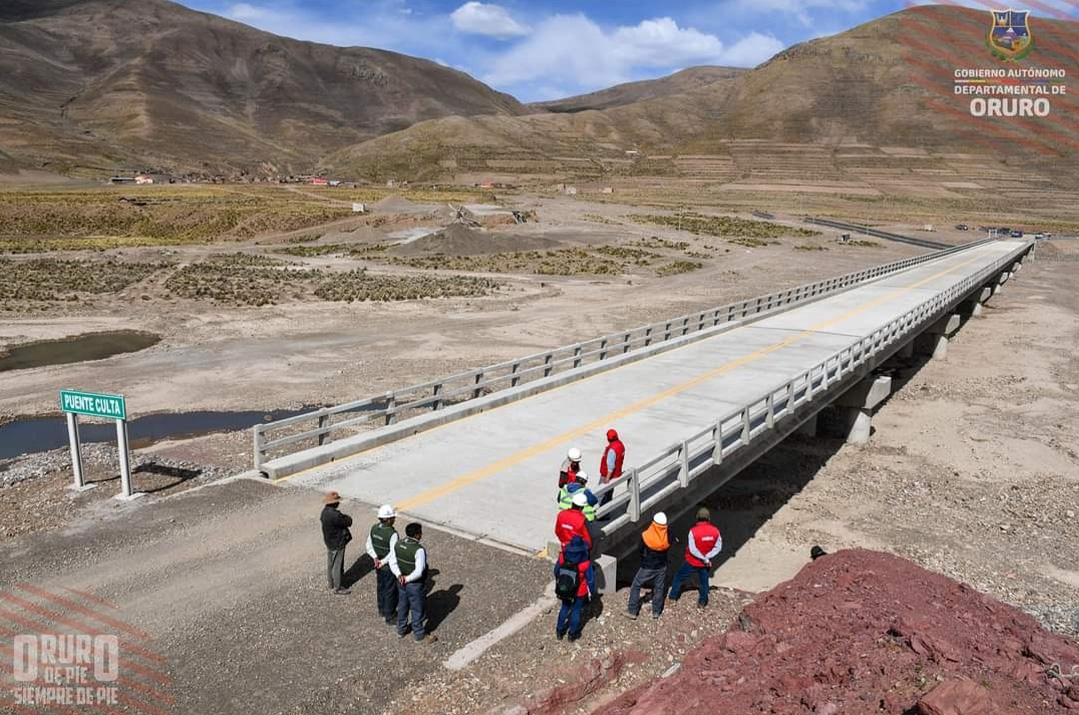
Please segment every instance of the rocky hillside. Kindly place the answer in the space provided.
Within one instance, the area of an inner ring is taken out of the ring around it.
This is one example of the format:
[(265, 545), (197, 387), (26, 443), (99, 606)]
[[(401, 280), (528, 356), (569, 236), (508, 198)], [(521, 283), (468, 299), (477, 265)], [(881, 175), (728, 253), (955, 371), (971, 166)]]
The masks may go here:
[[(570, 109), (583, 108), (571, 114), (459, 118), (432, 121), (340, 151), (327, 161), (338, 167), (385, 167), (402, 173), (433, 174), (441, 167), (488, 157), (504, 165), (514, 159), (532, 161), (562, 156), (614, 157), (632, 148), (661, 153), (726, 153), (725, 142), (745, 140), (915, 148), (938, 152), (966, 152), (1005, 157), (1020, 157), (1064, 163), (1079, 150), (1079, 93), (1054, 98), (1050, 117), (971, 117), (968, 98), (953, 94), (954, 68), (999, 66), (984, 43), (989, 13), (955, 6), (915, 6), (837, 35), (795, 45), (760, 66), (723, 81), (602, 110), (583, 109), (588, 100), (564, 105)], [(1036, 49), (1020, 66), (1074, 69), (1079, 22), (1035, 18)]]
[(529, 103), (531, 108), (541, 111), (561, 113), (570, 113), (592, 109), (599, 110), (682, 93), (733, 79), (745, 71), (744, 69), (713, 66), (700, 66), (685, 69), (665, 77), (621, 84), (591, 93), (550, 101)]
[(335, 47), (288, 39), (162, 0), (4, 0), (0, 12), (0, 153), (26, 166), (48, 166), (59, 170), (106, 169), (122, 166), (160, 166), (180, 170), (309, 169), (326, 153), (421, 121), (450, 115), (521, 114), (530, 111), (510, 96), (495, 91), (463, 73), (426, 60), (374, 49)]

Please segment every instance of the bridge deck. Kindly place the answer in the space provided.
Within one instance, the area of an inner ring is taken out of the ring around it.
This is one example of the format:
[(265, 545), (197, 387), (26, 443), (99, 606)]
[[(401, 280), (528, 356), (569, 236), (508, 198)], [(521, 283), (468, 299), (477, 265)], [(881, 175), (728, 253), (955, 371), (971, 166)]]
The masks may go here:
[(293, 484), (341, 491), (342, 495), (372, 503), (390, 502), (418, 518), (530, 550), (541, 550), (553, 536), (557, 471), (567, 448), (578, 445), (585, 454), (584, 468), (596, 479), (607, 428), (617, 428), (627, 446), (627, 467), (647, 459), (714, 422), (718, 416), (757, 397), (770, 386), (777, 388), (817, 363), (1022, 245), (1001, 241), (954, 254), (864, 286), (726, 332), (712, 337), (373, 449), (353, 457), (289, 477)]

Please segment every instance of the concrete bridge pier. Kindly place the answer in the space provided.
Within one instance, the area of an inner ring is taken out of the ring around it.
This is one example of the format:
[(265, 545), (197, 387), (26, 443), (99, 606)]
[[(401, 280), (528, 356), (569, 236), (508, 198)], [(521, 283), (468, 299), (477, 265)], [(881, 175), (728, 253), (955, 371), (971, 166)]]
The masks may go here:
[(958, 309), (959, 314), (965, 317), (977, 317), (982, 315), (984, 310), (982, 303), (977, 297), (972, 297), (958, 306)]
[(937, 360), (946, 358), (949, 339), (957, 332), (962, 322), (961, 316), (957, 313), (944, 316), (915, 339), (915, 350), (922, 355), (928, 355)]
[(871, 420), (874, 409), (891, 394), (892, 380), (890, 376), (871, 376), (864, 379), (837, 399), (835, 403), (828, 408), (832, 413), (845, 434), (848, 443), (857, 444), (864, 444), (868, 442), (871, 432)]
[(1002, 291), (1004, 285), (1009, 279), (1011, 275), (1008, 271), (1003, 271), (998, 277), (992, 287), (992, 295), (996, 295)]

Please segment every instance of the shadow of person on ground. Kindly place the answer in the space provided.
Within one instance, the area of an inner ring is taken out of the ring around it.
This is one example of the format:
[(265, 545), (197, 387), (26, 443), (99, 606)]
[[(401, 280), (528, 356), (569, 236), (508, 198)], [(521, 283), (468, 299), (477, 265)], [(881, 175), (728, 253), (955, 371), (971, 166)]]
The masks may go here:
[(599, 618), (604, 611), (603, 595), (597, 594), (591, 597), (590, 601), (585, 603), (582, 607), (581, 618), (582, 631), (593, 618)]
[(455, 584), (446, 589), (433, 592), (427, 597), (427, 631), (434, 631), (458, 606), (461, 600), (458, 594), (463, 590), (463, 584)]
[(343, 576), (342, 583), (343, 588), (350, 588), (366, 576), (374, 571), (374, 563), (370, 556), (366, 553), (362, 553), (360, 557), (346, 570)]

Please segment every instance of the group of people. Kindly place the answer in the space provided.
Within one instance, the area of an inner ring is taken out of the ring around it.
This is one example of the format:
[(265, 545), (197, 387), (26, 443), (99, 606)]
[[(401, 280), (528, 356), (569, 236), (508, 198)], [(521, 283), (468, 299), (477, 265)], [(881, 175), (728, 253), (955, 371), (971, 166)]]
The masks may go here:
[[(582, 452), (576, 447), (570, 449), (559, 471), (558, 515), (554, 527), (561, 548), (554, 569), (556, 595), (562, 601), (556, 623), (556, 638), (574, 641), (581, 637), (584, 605), (597, 594), (591, 551), (594, 539), (588, 525), (597, 519), (597, 510), (613, 496), (609, 488), (600, 500), (587, 486), (589, 477), (581, 467)], [(429, 587), (428, 555), (421, 543), (423, 534), (420, 522), (408, 523), (402, 538), (395, 528), (397, 513), (391, 504), (379, 506), (376, 521), (369, 530), (365, 551), (373, 561), (376, 578), (376, 601), (378, 614), (404, 638), (410, 631), (417, 642), (436, 642), (438, 637), (427, 631), (426, 598)], [(667, 600), (678, 601), (686, 578), (697, 576), (699, 608), (707, 607), (709, 582), (713, 561), (723, 548), (720, 532), (711, 522), (709, 510), (702, 506), (696, 511), (696, 522), (688, 531), (683, 562), (667, 590), (667, 570), (672, 543), (666, 513), (658, 512), (639, 538), (640, 565), (630, 587), (626, 616), (635, 620), (641, 612), (641, 589), (651, 588), (651, 611), (653, 618), (660, 618)], [(353, 519), (340, 511), (341, 494), (332, 490), (325, 495), (320, 520), (327, 553), (327, 581), (334, 594), (349, 595), (351, 591), (344, 582), (345, 548), (351, 542)], [(598, 468), (602, 485), (621, 478), (626, 449), (616, 430), (610, 428)]]
[[(387, 624), (395, 627), (398, 636), (405, 637), (410, 631), (417, 642), (437, 642), (437, 636), (426, 631), (426, 599), (429, 588), (429, 573), (427, 551), (421, 544), (423, 536), (422, 525), (416, 521), (406, 524), (404, 538), (400, 538), (395, 527), (397, 514), (392, 505), (385, 504), (377, 509), (377, 522), (371, 527), (366, 543), (366, 552), (372, 560), (376, 574), (376, 600), (378, 613)], [(353, 519), (340, 511), (341, 495), (335, 491), (330, 491), (323, 497), (324, 506), (320, 518), (324, 541), (327, 548), (327, 581), (334, 594), (348, 595), (352, 592), (344, 584), (344, 556), (346, 545), (352, 540), (351, 529)]]
[[(560, 640), (566, 637), (572, 642), (581, 636), (583, 607), (596, 593), (594, 568), (590, 556), (593, 540), (588, 524), (596, 519), (597, 508), (612, 497), (612, 491), (608, 489), (601, 501), (587, 488), (588, 476), (581, 468), (582, 452), (574, 447), (569, 450), (559, 473), (559, 512), (555, 524), (555, 533), (560, 543), (560, 552), (554, 568), (556, 595), (562, 600), (556, 623), (556, 637)], [(642, 588), (651, 588), (651, 611), (653, 618), (660, 618), (667, 600), (678, 602), (686, 579), (695, 576), (698, 584), (698, 608), (708, 605), (709, 580), (714, 560), (723, 548), (720, 530), (713, 524), (707, 507), (702, 506), (697, 509), (695, 524), (688, 530), (683, 563), (675, 573), (668, 591), (666, 580), (671, 540), (667, 515), (662, 512), (656, 513), (647, 529), (641, 534), (638, 549), (640, 564), (631, 585), (626, 612), (627, 618), (636, 619), (640, 613)], [(600, 460), (601, 481), (605, 484), (621, 476), (625, 455), (625, 447), (615, 429), (607, 431), (608, 444)]]

